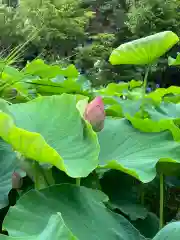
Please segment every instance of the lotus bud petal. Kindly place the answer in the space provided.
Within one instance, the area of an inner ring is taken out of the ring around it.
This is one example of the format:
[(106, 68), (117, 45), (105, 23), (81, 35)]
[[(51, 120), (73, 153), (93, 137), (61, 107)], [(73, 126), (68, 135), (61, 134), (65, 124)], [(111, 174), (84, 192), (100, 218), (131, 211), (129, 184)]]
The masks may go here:
[(12, 174), (12, 188), (15, 189), (20, 189), (22, 187), (23, 181), (19, 173), (15, 172)]
[(98, 97), (97, 97), (87, 105), (84, 113), (84, 117), (92, 126), (94, 131), (98, 132), (102, 130), (104, 126), (105, 115), (104, 106), (102, 99), (99, 95)]

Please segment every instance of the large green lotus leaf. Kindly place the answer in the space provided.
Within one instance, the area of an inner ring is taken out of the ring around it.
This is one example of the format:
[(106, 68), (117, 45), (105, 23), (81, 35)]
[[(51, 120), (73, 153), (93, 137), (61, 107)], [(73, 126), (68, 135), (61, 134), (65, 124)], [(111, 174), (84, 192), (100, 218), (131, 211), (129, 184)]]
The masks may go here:
[(16, 162), (16, 156), (12, 149), (10, 145), (5, 142), (1, 139), (0, 140), (0, 181), (0, 209), (3, 208), (8, 205), (8, 196), (9, 192), (12, 188), (12, 175), (16, 168), (17, 167)]
[(136, 64), (140, 65), (149, 64), (151, 63), (161, 56), (180, 40), (179, 39), (178, 36), (174, 33), (170, 31), (165, 31), (153, 35), (135, 40), (121, 45), (112, 52), (110, 58), (110, 63), (114, 65), (123, 64)]
[(58, 75), (62, 75), (66, 77), (76, 77), (78, 76), (78, 72), (74, 65), (70, 65), (66, 68), (62, 68), (58, 65), (47, 65), (44, 61), (40, 59), (37, 59), (33, 61), (32, 62), (27, 64), (25, 68), (23, 69), (23, 73), (28, 74), (34, 75), (38, 76), (42, 78), (52, 78), (57, 76)]
[(107, 118), (105, 122), (105, 126), (102, 132), (98, 133), (98, 136), (101, 150), (99, 158), (100, 162), (100, 167), (106, 168), (110, 168), (120, 170), (125, 172), (137, 178), (141, 181), (145, 183), (149, 182), (155, 178), (156, 174), (156, 164), (160, 159), (164, 159), (164, 161), (179, 162), (180, 164), (180, 143), (174, 141), (172, 134), (168, 131), (161, 132), (157, 133), (145, 133), (133, 128), (131, 124), (127, 120), (123, 119), (119, 119)]
[(157, 235), (152, 239), (155, 240), (179, 240), (180, 234), (180, 222), (178, 221), (179, 222), (174, 222), (170, 223), (167, 225), (157, 233)]
[(88, 98), (84, 98), (84, 99), (78, 101), (76, 105), (76, 106), (80, 113), (81, 117), (83, 117), (87, 106), (88, 105), (88, 101), (89, 99)]
[(175, 59), (171, 57), (168, 58), (168, 65), (171, 66), (175, 66), (180, 65), (180, 53), (178, 53), (177, 57)]
[(78, 187), (74, 185), (66, 184), (59, 185), (55, 185), (40, 191), (31, 190), (27, 194), (23, 195), (14, 207), (11, 207), (5, 219), (3, 226), (8, 232), (10, 236), (18, 237), (19, 236), (26, 236), (37, 233), (43, 230), (47, 224), (50, 217), (58, 212), (60, 212), (65, 223), (72, 233), (76, 236), (78, 240), (90, 240), (94, 239), (113, 240), (119, 239), (120, 240), (138, 240), (142, 239), (138, 231), (122, 216), (114, 213), (105, 207), (103, 202), (108, 200), (106, 195), (99, 191), (83, 187)]
[[(51, 240), (49, 239), (57, 240), (61, 239), (62, 240), (77, 240), (77, 239), (71, 232), (67, 227), (64, 222), (60, 213), (55, 213), (57, 214), (52, 215), (49, 220), (47, 224), (44, 229), (40, 233), (36, 235), (32, 234), (31, 236), (15, 237), (0, 235), (0, 240), (40, 240)], [(37, 223), (38, 225), (38, 222)]]
[(51, 164), (62, 170), (72, 177), (85, 177), (94, 169), (95, 169), (98, 163), (99, 146), (96, 133), (93, 131), (91, 125), (82, 119), (78, 110), (76, 107), (76, 96), (64, 94), (60, 96), (41, 97), (27, 103), (19, 104), (14, 104), (9, 106), (9, 110), (14, 117), (15, 125), (9, 115), (2, 112), (0, 114), (0, 136), (6, 141), (12, 145), (15, 150), (22, 153), (26, 157), (37, 161)]

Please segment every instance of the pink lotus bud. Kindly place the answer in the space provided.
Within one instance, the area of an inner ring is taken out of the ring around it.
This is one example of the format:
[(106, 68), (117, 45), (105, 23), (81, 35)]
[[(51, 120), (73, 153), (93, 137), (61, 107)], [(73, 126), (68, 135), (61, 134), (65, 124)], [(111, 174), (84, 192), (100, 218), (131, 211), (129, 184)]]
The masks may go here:
[(15, 189), (20, 189), (22, 187), (23, 181), (20, 175), (18, 174), (20, 173), (14, 172), (12, 175), (12, 188)]
[(84, 117), (92, 126), (94, 131), (96, 131), (97, 132), (102, 130), (104, 126), (105, 115), (104, 106), (102, 99), (100, 96), (98, 96), (92, 101), (88, 104), (85, 110)]

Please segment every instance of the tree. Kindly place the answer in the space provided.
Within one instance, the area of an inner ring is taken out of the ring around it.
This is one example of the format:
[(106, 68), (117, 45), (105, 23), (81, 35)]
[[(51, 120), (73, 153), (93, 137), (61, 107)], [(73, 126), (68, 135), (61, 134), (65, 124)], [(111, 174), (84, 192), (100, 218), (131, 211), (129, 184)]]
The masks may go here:
[[(128, 35), (125, 31), (130, 32), (124, 24), (126, 18), (125, 7), (127, 7), (125, 1), (119, 0), (100, 0), (96, 1), (92, 0), (84, 0), (84, 7), (90, 8), (95, 14), (94, 18), (91, 20), (87, 30), (89, 36), (84, 45), (80, 48), (78, 48), (78, 53), (76, 57), (76, 62), (80, 68), (84, 70), (92, 80), (95, 85), (102, 85), (106, 84), (111, 81), (115, 81), (126, 80), (121, 76), (125, 73), (124, 69), (128, 67), (116, 67), (111, 66), (108, 60), (110, 54), (113, 48), (118, 46)], [(121, 75), (120, 76), (119, 71), (121, 71)], [(132, 80), (129, 77), (128, 80)]]
[[(128, 19), (125, 23), (128, 28), (135, 38), (143, 37), (149, 35), (162, 31), (169, 30), (174, 32), (178, 35), (180, 35), (180, 1), (176, 0), (129, 0), (129, 8), (127, 14)], [(168, 86), (173, 84), (175, 85), (179, 85), (180, 74), (178, 70), (174, 68), (169, 68), (167, 63), (167, 59), (168, 55), (173, 55), (174, 57), (179, 50), (179, 46), (176, 46), (168, 52), (165, 56), (161, 58), (159, 63), (153, 68), (152, 73), (149, 78), (149, 81), (155, 82), (164, 86)]]
[(169, 30), (176, 32), (178, 35), (180, 32), (180, 2), (177, 0), (138, 0), (139, 1), (130, 0), (130, 6), (127, 14), (128, 18), (126, 24), (132, 33), (136, 35), (137, 37), (141, 37), (156, 33), (160, 31)]
[(20, 14), (33, 28), (37, 29), (38, 33), (38, 37), (35, 43), (44, 53), (45, 57), (53, 56), (57, 59), (58, 55), (61, 57), (66, 57), (72, 54), (74, 48), (85, 39), (85, 28), (88, 23), (90, 18), (93, 16), (91, 11), (84, 9), (81, 5), (81, 0), (60, 0), (62, 1), (54, 0), (21, 0), (20, 6), (18, 10)]

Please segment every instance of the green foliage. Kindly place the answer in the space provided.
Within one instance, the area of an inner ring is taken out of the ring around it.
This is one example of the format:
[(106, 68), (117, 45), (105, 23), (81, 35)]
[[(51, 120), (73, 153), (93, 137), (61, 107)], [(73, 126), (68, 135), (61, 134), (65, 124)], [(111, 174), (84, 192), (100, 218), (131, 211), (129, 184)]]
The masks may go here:
[[(29, 40), (31, 33), (35, 33), (36, 37), (30, 41), (29, 45), (20, 56), (25, 59), (32, 59), (39, 54), (47, 59), (52, 61), (72, 55), (75, 47), (77, 47), (80, 42), (83, 42), (86, 36), (85, 29), (89, 21), (93, 16), (93, 12), (82, 7), (81, 0), (77, 1), (72, 0), (56, 1), (45, 0), (44, 2), (40, 1), (20, 1), (19, 5), (15, 8), (10, 4), (10, 6), (0, 3), (0, 25), (1, 35), (0, 39), (1, 43), (1, 48), (4, 49), (4, 53), (8, 54), (11, 49)], [(23, 65), (24, 63), (19, 63), (19, 65)]]
[(12, 150), (10, 146), (1, 139), (0, 146), (1, 163), (0, 178), (1, 176), (0, 189), (0, 210), (8, 205), (8, 196), (9, 192), (12, 188), (12, 182), (11, 180), (12, 174), (16, 169), (17, 168), (16, 155)]
[(112, 48), (113, 43), (115, 39), (115, 35), (110, 33), (101, 33), (91, 37), (93, 41), (93, 44), (78, 48), (78, 53), (77, 53), (75, 62), (80, 68), (85, 69), (88, 73), (88, 75), (95, 87), (99, 85), (104, 84), (104, 80), (105, 78), (108, 82), (108, 75), (111, 79), (112, 78), (111, 69), (112, 67), (108, 64), (106, 60), (109, 56), (113, 49)]
[(150, 34), (154, 34), (160, 31), (164, 31), (165, 29), (167, 30), (176, 32), (179, 36), (179, 23), (180, 17), (179, 10), (180, 4), (178, 0), (154, 0), (150, 1), (146, 0), (140, 0), (136, 1), (132, 0), (130, 2), (130, 7), (128, 13), (128, 19), (126, 23), (128, 27), (133, 34), (135, 34), (135, 36), (140, 37), (146, 36)]
[(179, 222), (173, 222), (175, 223), (171, 223), (169, 224), (157, 234), (158, 235), (154, 237), (153, 240), (163, 240), (167, 239), (165, 240), (171, 239), (175, 240), (178, 239), (179, 235), (180, 228), (179, 227)]
[[(15, 150), (22, 153), (26, 157), (44, 163), (49, 163), (66, 172), (70, 176), (75, 178), (80, 177), (84, 177), (97, 167), (98, 161), (99, 145), (98, 147), (97, 137), (90, 126), (81, 120), (80, 114), (76, 108), (76, 98), (70, 95), (63, 95), (59, 96), (45, 97), (38, 98), (30, 102), (22, 104), (11, 105), (8, 109), (14, 118), (12, 119), (3, 113), (0, 117), (1, 127), (6, 126), (7, 132), (1, 131), (1, 137), (11, 144)], [(47, 127), (42, 127), (45, 122), (47, 123)], [(16, 126), (12, 123), (14, 119)], [(60, 134), (61, 139), (58, 138)], [(69, 156), (69, 149), (71, 153)], [(69, 148), (71, 145), (71, 151)], [(27, 145), (29, 146), (27, 150)]]
[[(13, 184), (11, 177), (13, 172), (23, 170), (26, 174), (23, 182), (28, 179), (32, 184), (24, 184), (15, 190), (17, 194), (7, 213), (3, 222), (3, 229), (8, 232), (8, 237), (0, 233), (0, 239), (75, 239), (140, 240), (169, 238), (175, 240), (179, 239), (178, 233), (180, 228), (178, 223), (166, 224), (178, 214), (178, 199), (180, 159), (180, 108), (179, 87), (160, 88), (150, 93), (146, 93), (148, 71), (146, 71), (144, 82), (133, 80), (127, 83), (111, 83), (104, 87), (97, 89), (92, 88), (88, 80), (83, 78), (78, 72), (74, 65), (70, 65), (65, 68), (57, 64), (49, 65), (38, 59), (29, 63), (21, 70), (9, 66), (2, 62), (1, 93), (2, 98), (8, 99), (7, 91), (15, 89), (18, 94), (11, 100), (14, 104), (1, 99), (0, 104), (0, 152), (1, 156), (0, 160), (2, 168), (0, 172), (1, 180), (0, 188), (1, 196), (0, 201), (1, 207), (7, 206), (8, 202), (7, 196)], [(123, 55), (119, 54), (121, 61), (116, 63), (126, 64), (129, 52), (139, 56), (137, 61), (143, 64), (152, 63), (146, 59), (155, 60), (177, 42), (177, 36), (170, 31), (146, 38), (146, 41), (138, 40), (138, 48), (134, 48), (132, 41), (129, 49), (125, 43)], [(93, 130), (93, 122), (86, 117), (87, 110), (91, 108), (91, 119), (105, 123), (103, 129), (98, 133)], [(105, 110), (107, 117), (102, 119), (99, 113)], [(148, 46), (161, 46), (147, 52)], [(174, 176), (175, 180), (168, 181), (165, 176)], [(172, 192), (175, 188), (175, 198), (171, 204)], [(142, 49), (149, 54), (147, 58), (142, 55)], [(97, 96), (100, 101), (90, 101)], [(175, 208), (174, 213), (170, 209)]]
[(48, 54), (55, 55), (61, 54), (61, 56), (65, 55), (68, 51), (72, 52), (73, 48), (77, 46), (78, 42), (82, 40), (85, 36), (84, 29), (89, 20), (92, 16), (91, 12), (85, 11), (85, 9), (81, 8), (81, 1), (68, 0), (60, 1), (52, 1), (48, 0), (44, 1), (28, 1), (24, 0), (26, 1), (21, 1), (19, 12), (23, 18), (26, 18), (28, 22), (31, 26), (39, 31), (38, 36), (38, 47), (42, 48), (47, 50), (46, 55), (48, 58)]
[[(101, 167), (105, 167), (114, 169), (118, 169), (131, 175), (139, 179), (145, 183), (152, 181), (154, 179), (156, 172), (155, 168), (158, 160), (173, 162), (180, 161), (178, 156), (179, 154), (178, 149), (179, 143), (175, 143), (172, 137), (168, 132), (154, 133), (148, 134), (137, 131), (133, 128), (129, 124), (126, 119), (107, 119), (105, 127), (103, 131), (99, 135), (99, 141), (101, 149), (99, 159)], [(111, 144), (106, 141), (106, 138), (110, 140)], [(170, 152), (173, 155), (169, 155)]]
[(9, 48), (14, 47), (25, 42), (30, 33), (31, 30), (28, 23), (25, 21), (23, 19), (16, 11), (14, 8), (8, 7), (5, 5), (0, 4), (0, 28), (1, 34), (0, 38), (1, 46), (1, 52), (4, 52), (9, 51)]
[(117, 49), (113, 50), (112, 55), (111, 53), (110, 60), (111, 64), (115, 65), (122, 64), (137, 64), (142, 65), (147, 64), (151, 64), (171, 48), (176, 44), (179, 40), (178, 36), (172, 32), (168, 31), (163, 32), (159, 33), (153, 35), (130, 42), (120, 45)]
[[(42, 233), (37, 234), (33, 234), (30, 236), (28, 236), (28, 239), (31, 240), (45, 240), (52, 239), (56, 240), (60, 239), (69, 240), (75, 240), (77, 239), (66, 226), (60, 213), (55, 213), (57, 214), (52, 215), (47, 223), (47, 224), (41, 232)], [(0, 238), (2, 240), (12, 240), (12, 239), (16, 240), (20, 239), (19, 240), (27, 239), (27, 236), (21, 237), (11, 237), (3, 235), (1, 235)]]
[(169, 66), (173, 66), (180, 65), (180, 57), (179, 52), (176, 58), (177, 59), (175, 59), (171, 57), (168, 58), (168, 62)]

